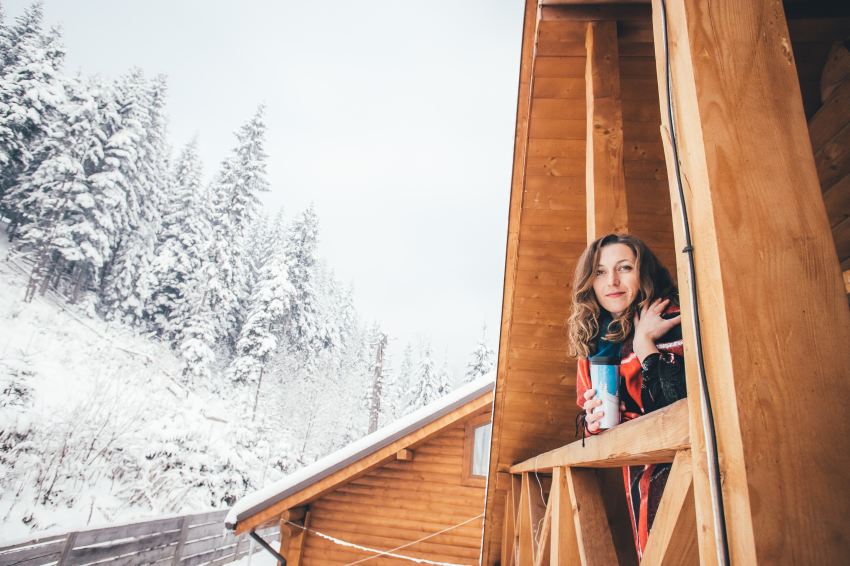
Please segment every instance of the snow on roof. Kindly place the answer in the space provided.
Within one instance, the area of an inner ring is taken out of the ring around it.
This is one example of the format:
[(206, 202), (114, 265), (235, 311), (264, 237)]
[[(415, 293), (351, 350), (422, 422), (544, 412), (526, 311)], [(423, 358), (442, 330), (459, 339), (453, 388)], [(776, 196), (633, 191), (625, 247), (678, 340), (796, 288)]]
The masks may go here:
[(264, 488), (248, 495), (236, 502), (225, 518), (225, 526), (230, 529), (235, 529), (237, 523), (329, 476), (339, 470), (383, 448), (460, 407), (490, 392), (495, 387), (495, 372), (492, 372), (458, 388), (454, 391), (438, 400), (334, 452)]

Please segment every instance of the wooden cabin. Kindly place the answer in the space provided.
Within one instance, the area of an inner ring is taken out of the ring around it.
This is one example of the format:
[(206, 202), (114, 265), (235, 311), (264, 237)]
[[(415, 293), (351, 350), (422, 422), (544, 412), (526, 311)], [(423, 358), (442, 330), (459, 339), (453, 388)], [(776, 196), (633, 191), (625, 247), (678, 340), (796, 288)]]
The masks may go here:
[[(846, 564), (850, 553), (850, 496), (846, 485), (850, 460), (850, 421), (845, 408), (850, 398), (850, 165), (850, 3), (788, 0), (652, 0), (527, 0), (525, 9), (502, 321), (481, 563), (485, 565), (590, 564), (637, 563), (619, 467), (632, 464), (674, 462), (643, 560), (647, 564), (713, 564), (724, 561), (717, 544), (703, 424), (687, 260), (676, 171), (678, 164), (691, 232), (705, 367), (719, 455), (720, 482), (729, 557), (734, 564)], [(631, 232), (646, 241), (679, 279), (689, 398), (587, 440), (585, 448), (575, 442), (575, 361), (569, 357), (565, 323), (570, 309), (571, 277), (579, 254), (590, 241), (610, 231)]]
[(492, 374), (462, 387), (436, 402), (284, 478), (279, 482), (238, 502), (231, 510), (226, 520), (227, 527), (240, 535), (264, 526), (279, 525), (281, 538), (278, 551), (288, 566), (303, 565), (345, 564), (372, 557), (385, 551), (390, 553), (369, 560), (370, 564), (405, 564), (404, 556), (450, 564), (472, 564), (478, 561), (482, 530), (494, 379)]

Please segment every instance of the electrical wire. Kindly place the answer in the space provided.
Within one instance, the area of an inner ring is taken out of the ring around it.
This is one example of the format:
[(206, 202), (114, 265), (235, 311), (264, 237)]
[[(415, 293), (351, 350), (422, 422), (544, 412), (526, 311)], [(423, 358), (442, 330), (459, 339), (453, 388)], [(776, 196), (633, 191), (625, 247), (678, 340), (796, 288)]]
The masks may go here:
[(692, 309), (698, 367), (698, 375), (701, 391), (701, 409), (705, 441), (714, 528), (715, 542), (718, 564), (722, 566), (728, 566), (730, 562), (724, 507), (721, 488), (721, 477), (714, 418), (706, 376), (696, 286), (696, 276), (691, 237), (680, 167), (672, 95), (672, 76), (670, 57), (666, 0), (660, 0), (664, 46), (667, 113), (675, 177), (681, 208), (685, 245), (682, 253), (687, 254), (690, 280), (689, 290)]

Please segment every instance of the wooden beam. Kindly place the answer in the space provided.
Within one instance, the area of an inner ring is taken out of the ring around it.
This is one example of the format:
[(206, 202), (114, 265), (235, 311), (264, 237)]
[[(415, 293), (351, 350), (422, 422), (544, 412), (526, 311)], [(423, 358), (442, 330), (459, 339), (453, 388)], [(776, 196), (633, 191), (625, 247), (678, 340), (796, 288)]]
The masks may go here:
[(548, 472), (557, 466), (609, 467), (666, 462), (672, 462), (678, 451), (689, 447), (688, 401), (683, 399), (671, 405), (620, 425), (598, 435), (587, 438), (583, 447), (580, 440), (527, 460), (512, 467), (510, 473), (520, 473), (533, 471)]
[(565, 468), (566, 477), (570, 495), (580, 558), (583, 566), (605, 565), (618, 563), (617, 557), (608, 523), (602, 498), (600, 492), (595, 470), (586, 468)]
[(581, 5), (604, 5), (619, 4), (623, 5), (640, 4), (649, 4), (651, 0), (540, 0), (540, 5), (545, 6), (558, 6)]
[(552, 511), (551, 540), (550, 562), (551, 566), (565, 566), (578, 564), (580, 559), (570, 498), (567, 483), (565, 469), (561, 467), (553, 468), (552, 485), (549, 500), (553, 506)]
[(512, 559), (514, 551), (515, 520), (516, 516), (513, 503), (513, 496), (511, 492), (508, 492), (505, 497), (504, 519), (502, 537), (502, 548), (500, 564), (507, 566), (512, 566)]
[[(802, 564), (844, 563), (850, 550), (847, 521), (850, 511), (844, 475), (835, 471), (850, 468), (850, 418), (828, 418), (827, 433), (799, 435), (798, 430), (821, 430), (825, 415), (844, 415), (850, 396), (850, 347), (850, 314), (816, 173), (783, 5), (777, 0), (756, 0), (734, 4), (703, 0), (667, 1), (676, 137), (693, 242), (696, 279), (707, 381), (714, 412), (731, 562), (735, 564), (797, 563)], [(696, 518), (701, 564), (717, 563), (696, 364), (690, 348), (686, 357), (690, 412)], [(663, 126), (669, 131), (661, 0), (653, 1), (656, 58)], [(684, 247), (672, 155), (667, 158), (677, 249)], [(683, 335), (694, 336), (694, 316), (688, 300), (683, 300)], [(686, 261), (679, 261), (679, 286), (684, 297), (690, 282)]]
[(306, 514), (308, 510), (307, 506), (300, 506), (283, 511), (280, 516), (280, 521), (285, 522), (299, 522), (303, 521)]
[(533, 528), (535, 524), (534, 518), (531, 511), (536, 508), (533, 504), (533, 500), (530, 488), (529, 479), (527, 474), (523, 474), (521, 480), (521, 494), (520, 496), (516, 532), (517, 543), (516, 548), (516, 563), (518, 566), (522, 565), (533, 564), (533, 549), (534, 545)]
[(591, 242), (602, 235), (612, 232), (628, 232), (628, 221), (623, 156), (623, 126), (619, 70), (619, 56), (616, 21), (591, 21), (586, 24), (585, 44), (587, 53), (585, 78), (586, 118), (586, 149), (587, 241)]
[(551, 551), (550, 547), (551, 529), (553, 507), (553, 503), (550, 491), (550, 497), (547, 503), (541, 526), (536, 533), (534, 560), (534, 566), (548, 566), (550, 563), (550, 557)]
[(562, 5), (548, 5), (541, 2), (541, 20), (546, 21), (566, 20), (575, 22), (579, 21), (612, 20), (622, 21), (639, 20), (645, 21), (651, 18), (651, 11), (649, 2), (643, 4), (621, 5), (588, 5), (584, 4)]
[(696, 521), (693, 500), (691, 454), (689, 450), (683, 450), (676, 455), (664, 489), (662, 498), (658, 508), (641, 562), (642, 566), (689, 564), (697, 564), (699, 560), (696, 533)]
[(288, 525), (290, 528), (290, 532), (287, 551), (284, 555), (288, 566), (300, 566), (302, 562), (302, 558), (304, 545), (310, 523), (310, 513), (307, 511), (303, 521), (303, 527)]
[(413, 461), (414, 457), (414, 451), (409, 449), (403, 449), (396, 453), (396, 459), (400, 461)]

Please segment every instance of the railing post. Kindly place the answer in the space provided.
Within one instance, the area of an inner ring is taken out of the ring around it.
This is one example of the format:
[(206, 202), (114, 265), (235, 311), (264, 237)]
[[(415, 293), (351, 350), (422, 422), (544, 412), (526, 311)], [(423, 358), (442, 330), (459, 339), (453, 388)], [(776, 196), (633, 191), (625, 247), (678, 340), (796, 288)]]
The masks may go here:
[(67, 537), (60, 559), (59, 557), (58, 566), (66, 566), (69, 562), (70, 557), (74, 548), (77, 535), (77, 532), (72, 532), (67, 535)]
[(187, 516), (183, 516), (180, 521), (180, 534), (178, 542), (175, 548), (174, 554), (172, 562), (172, 566), (178, 566), (182, 558), (183, 548), (187, 538), (188, 533), (189, 521)]

